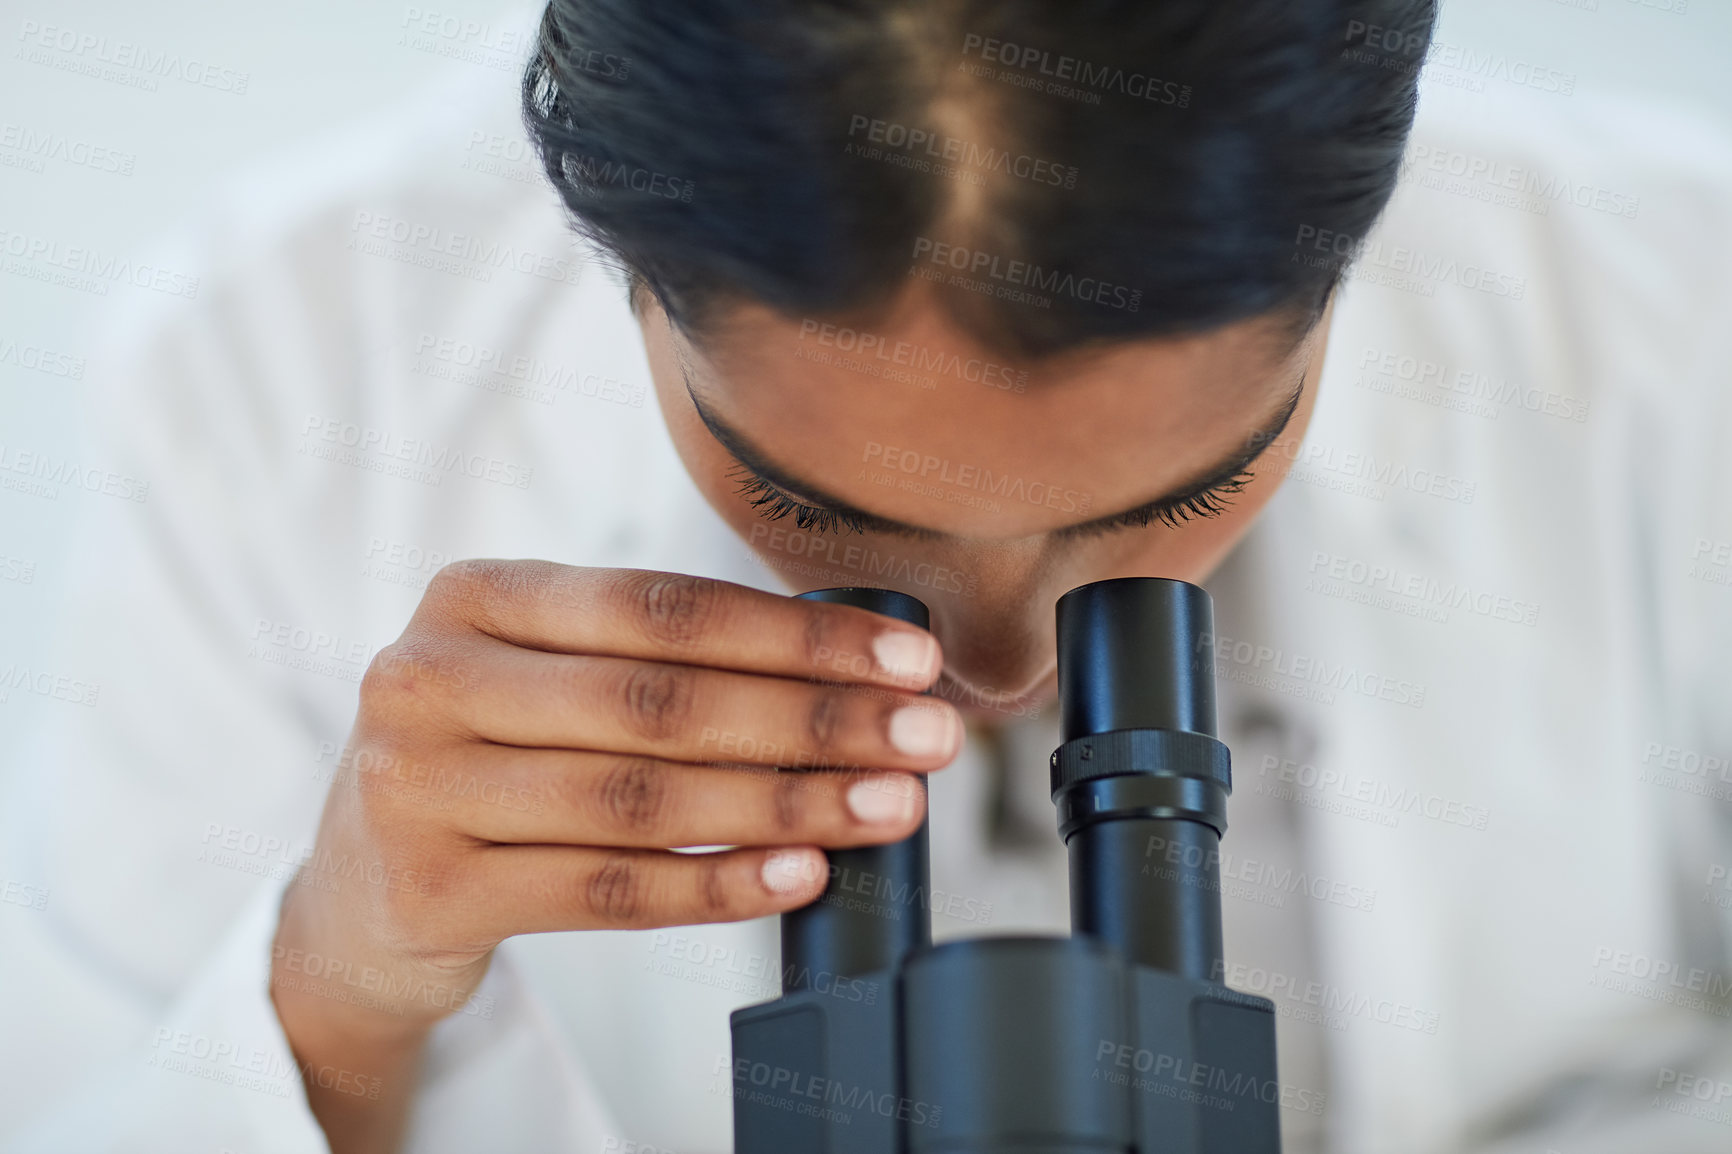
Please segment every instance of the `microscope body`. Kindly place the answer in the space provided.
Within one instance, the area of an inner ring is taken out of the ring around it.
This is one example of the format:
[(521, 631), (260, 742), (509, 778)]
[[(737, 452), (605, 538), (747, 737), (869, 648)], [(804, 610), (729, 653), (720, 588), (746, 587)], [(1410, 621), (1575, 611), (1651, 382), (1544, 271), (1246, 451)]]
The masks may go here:
[[(1228, 752), (1215, 735), (1212, 612), (1206, 592), (1181, 581), (1132, 577), (1083, 586), (1060, 599), (1058, 613), (1062, 743), (1051, 760), (1053, 794), (1070, 857), (1072, 937), (983, 937), (931, 945), (926, 826), (901, 844), (832, 853), (830, 885), (819, 902), (783, 917), (783, 998), (733, 1013), (735, 1154), (1084, 1154), (1280, 1154), (1273, 1004), (1222, 985), (1219, 849), (1230, 782)], [(847, 589), (808, 594), (882, 611), (925, 627), (924, 605), (883, 590)]]

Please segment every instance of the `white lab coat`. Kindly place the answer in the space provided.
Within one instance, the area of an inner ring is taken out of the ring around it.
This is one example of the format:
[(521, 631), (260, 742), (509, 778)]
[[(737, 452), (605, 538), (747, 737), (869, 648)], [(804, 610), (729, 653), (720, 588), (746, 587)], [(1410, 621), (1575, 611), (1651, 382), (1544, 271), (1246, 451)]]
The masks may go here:
[[(1415, 140), (1430, 152), (1400, 190), (1337, 309), (1318, 411), (1293, 477), (1215, 580), (1223, 721), (1236, 758), (1224, 887), (1230, 982), (1278, 1003), (1287, 1150), (1357, 1154), (1709, 1152), (1732, 1147), (1732, 1132), (1690, 1079), (1732, 1084), (1724, 878), (1732, 775), (1732, 476), (1727, 368), (1732, 350), (1732, 141), (1669, 111), (1574, 100), (1496, 110), (1432, 93)], [(522, 146), (508, 86), (490, 77), (414, 114), (328, 142), (226, 191), (183, 257), (206, 273), (198, 299), (135, 318), (110, 357), (93, 460), (150, 484), (145, 501), (95, 500), (70, 564), (61, 665), (102, 685), (96, 706), (65, 705), (38, 734), (4, 809), (6, 874), (48, 890), (43, 910), (3, 909), (0, 1130), (19, 1150), (308, 1154), (325, 1148), (265, 991), (280, 888), (307, 847), (368, 656), (397, 635), (442, 559), (485, 555), (686, 571), (778, 589), (777, 580), (707, 508), (671, 450), (620, 286), (577, 249)], [(550, 935), (507, 941), (477, 999), (434, 1032), (408, 1151), (722, 1151), (729, 1145), (727, 1010), (776, 995), (773, 922), (661, 932)], [(938, 937), (1065, 927), (1064, 867), (1044, 783), (1052, 713), (1012, 728), (1000, 785), (976, 739), (931, 788)], [(1508, 203), (1527, 172), (1566, 184), (1558, 199)]]

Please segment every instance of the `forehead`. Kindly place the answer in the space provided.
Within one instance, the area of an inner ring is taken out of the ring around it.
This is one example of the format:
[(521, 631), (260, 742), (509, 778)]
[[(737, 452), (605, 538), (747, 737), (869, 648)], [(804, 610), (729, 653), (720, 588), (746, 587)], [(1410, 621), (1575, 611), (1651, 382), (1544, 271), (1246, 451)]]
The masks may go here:
[(1232, 457), (1284, 407), (1303, 369), (1305, 349), (1286, 348), (1263, 322), (1247, 322), (1198, 336), (1143, 341), (1036, 362), (1019, 362), (975, 343), (932, 308), (906, 308), (873, 323), (850, 325), (814, 318), (790, 318), (751, 305), (740, 309), (701, 353), (684, 346), (690, 378), (704, 409), (741, 433), (776, 466), (867, 512), (960, 536), (1017, 538), (1136, 506), (1194, 480)]

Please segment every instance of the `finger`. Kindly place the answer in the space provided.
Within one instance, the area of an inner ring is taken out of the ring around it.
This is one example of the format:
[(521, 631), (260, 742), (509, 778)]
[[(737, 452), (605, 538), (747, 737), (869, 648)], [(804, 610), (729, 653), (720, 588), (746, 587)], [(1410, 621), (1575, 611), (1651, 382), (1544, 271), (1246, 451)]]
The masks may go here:
[(814, 847), (756, 848), (685, 854), (653, 850), (528, 846), (488, 847), (477, 854), (462, 895), (449, 895), (469, 906), (478, 931), (494, 939), (524, 933), (606, 929), (638, 929), (738, 921), (780, 913), (806, 904), (822, 894), (829, 873), (825, 856)]
[(653, 848), (729, 845), (762, 846), (805, 844), (841, 848), (890, 842), (913, 834), (925, 813), (925, 793), (917, 776), (899, 773), (800, 773), (750, 767), (697, 766), (631, 755), (500, 746), (470, 746), (461, 771), (422, 770), (395, 784), (384, 770), (377, 783), (401, 800), (439, 808), (450, 825), (467, 835), (497, 843), (526, 843)]
[(601, 657), (545, 654), (490, 640), (466, 649), (464, 689), (415, 683), (413, 673), (404, 673), (403, 693), (438, 695), (435, 713), (462, 732), (495, 743), (531, 747), (602, 750), (690, 762), (721, 761), (817, 768), (871, 767), (915, 771), (939, 769), (954, 757), (964, 737), (960, 715), (947, 701), (902, 690), (836, 685), (680, 665)]
[(701, 665), (770, 675), (927, 688), (938, 675), (943, 661), (936, 639), (923, 629), (857, 607), (796, 599), (706, 578), (652, 571), (569, 567), (548, 562), (476, 560), (448, 565), (436, 575), (422, 604), (431, 613), (453, 619), (513, 645), (550, 652), (592, 654)]

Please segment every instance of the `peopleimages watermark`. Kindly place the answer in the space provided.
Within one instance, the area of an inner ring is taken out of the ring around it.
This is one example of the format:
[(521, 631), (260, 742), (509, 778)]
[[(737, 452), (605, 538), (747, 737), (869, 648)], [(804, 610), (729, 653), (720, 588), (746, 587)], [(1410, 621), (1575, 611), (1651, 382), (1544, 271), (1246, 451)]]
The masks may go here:
[(465, 146), (465, 154), (460, 167), (466, 170), (523, 184), (536, 184), (546, 178), (534, 147), (522, 136), (487, 132), (478, 129), (471, 131)]
[(155, 1030), (145, 1063), (148, 1067), (192, 1077), (233, 1088), (245, 1089), (287, 1099), (298, 1088), (295, 1084), (299, 1071), (292, 1057), (274, 1046), (253, 1045), (164, 1025)]
[(149, 92), (158, 92), (162, 80), (177, 80), (192, 86), (235, 95), (246, 95), (251, 74), (170, 51), (66, 27), (24, 19), (17, 36), (21, 46), (14, 54), (16, 59)]
[(0, 552), (0, 580), (15, 582), (21, 584), (34, 584), (38, 562), (34, 560), (16, 557)]
[(998, 254), (920, 236), (915, 239), (912, 255), (915, 264), (910, 273), (1017, 303), (1032, 303), (1040, 307), (1050, 307), (1050, 299), (1033, 296), (1027, 289), (1130, 312), (1138, 311), (1143, 292), (1099, 278), (1053, 269), (1017, 259), (1005, 259)]
[(10, 338), (0, 337), (0, 365), (10, 365), (26, 370), (69, 380), (82, 380), (87, 369), (85, 357)]
[(419, 976), (399, 976), (370, 965), (357, 966), (351, 961), (276, 944), (272, 950), (274, 966), (271, 985), (401, 1017), (406, 1015), (408, 1006), (416, 1002), (434, 1009), (491, 1020), (496, 1008), (496, 997), (479, 995), (475, 990), (429, 982)]
[(991, 923), (993, 902), (927, 886), (915, 886), (907, 880), (837, 864), (833, 857), (829, 862), (826, 892), (819, 901), (823, 904), (892, 921), (900, 921), (905, 910), (912, 907), (926, 910), (931, 915), (981, 925)]
[(1732, 801), (1732, 757), (1720, 756), (1658, 740), (1646, 742), (1638, 771), (1638, 781), (1716, 801)]
[(603, 190), (628, 191), (649, 197), (688, 203), (692, 201), (696, 186), (692, 180), (599, 157), (566, 153), (561, 155), (560, 169), (568, 187), (581, 197), (594, 197)]
[(58, 500), (62, 486), (138, 503), (145, 501), (149, 491), (149, 482), (106, 469), (85, 465), (68, 458), (58, 458), (50, 453), (23, 450), (0, 441), (0, 489), (51, 500)]
[[(966, 357), (899, 339), (893, 341), (881, 334), (806, 317), (801, 323), (795, 358), (842, 367), (874, 377), (905, 380), (927, 389), (936, 388), (936, 379), (916, 374), (936, 374), (1016, 394), (1026, 391), (1029, 375), (1026, 370), (978, 357)], [(843, 356), (827, 356), (832, 351)]]
[(1265, 453), (1269, 459), (1284, 458), (1290, 465), (1285, 479), (1375, 501), (1383, 501), (1389, 490), (1401, 490), (1463, 504), (1472, 504), (1477, 494), (1477, 482), (1433, 469), (1414, 466), (1366, 451), (1342, 449), (1319, 442), (1284, 439), (1275, 442)]
[[(970, 33), (964, 35), (962, 69), (972, 75), (995, 79), (1003, 83), (1093, 105), (1100, 105), (1103, 93), (1114, 93), (1138, 100), (1186, 109), (1192, 97), (1192, 86), (1133, 69), (1095, 63), (1035, 47)], [(997, 70), (970, 65), (968, 57), (978, 57), (983, 63), (1003, 66)]]
[(1399, 73), (1413, 73), (1429, 65), (1422, 79), (1475, 92), (1484, 92), (1488, 81), (1495, 80), (1548, 93), (1568, 96), (1575, 92), (1576, 75), (1499, 52), (1481, 52), (1465, 46), (1431, 38), (1417, 31), (1375, 24), (1355, 19), (1347, 22), (1341, 59)]
[[(1070, 513), (1087, 513), (1092, 503), (1092, 494), (1041, 480), (1031, 481), (1005, 473), (994, 473), (991, 469), (869, 440), (863, 448), (862, 464), (884, 468), (891, 477), (909, 480), (946, 500), (951, 492), (981, 493), (1008, 501), (1055, 509)], [(949, 486), (949, 491), (937, 486)]]
[(0, 885), (0, 903), (9, 904), (40, 911), (46, 909), (52, 891), (44, 887), (21, 882), (14, 879), (5, 879)]
[(1716, 863), (1709, 866), (1704, 884), (1704, 891), (1701, 897), (1702, 903), (1713, 905), (1721, 909), (1732, 909), (1732, 872), (1726, 864)]
[(293, 622), (285, 622), (259, 617), (255, 622), (249, 642), (247, 657), (266, 663), (334, 677), (357, 684), (362, 680), (367, 663), (377, 648), (363, 640), (343, 637), (340, 632)]
[(1694, 542), (1690, 558), (1692, 562), (1687, 575), (1700, 581), (1725, 586), (1732, 585), (1732, 541), (1716, 541), (1698, 535)]
[(0, 226), (0, 256), (5, 257), (4, 271), (16, 276), (105, 297), (111, 284), (118, 283), (187, 299), (197, 299), (201, 279), (186, 272), (83, 245), (71, 245), (49, 236), (21, 233)]
[(1463, 609), (1479, 617), (1532, 627), (1537, 624), (1538, 603), (1490, 591), (1463, 581), (1447, 581), (1405, 570), (1393, 564), (1373, 562), (1318, 550), (1312, 553), (1305, 590), (1442, 623), (1448, 622), (1450, 610)]
[(460, 803), (491, 805), (508, 811), (542, 814), (546, 806), (539, 794), (524, 786), (483, 779), (460, 768), (450, 769), (367, 749), (341, 748), (334, 742), (320, 742), (315, 758), (314, 781), (389, 797), (441, 811), (455, 810)]
[(1387, 245), (1381, 240), (1360, 237), (1311, 224), (1301, 224), (1297, 230), (1290, 262), (1320, 269), (1346, 270), (1348, 278), (1430, 297), (1435, 295), (1435, 284), (1449, 284), (1513, 301), (1525, 300), (1528, 278), (1404, 245)]
[(38, 173), (45, 172), (47, 162), (53, 161), (88, 170), (122, 176), (132, 176), (137, 160), (136, 154), (50, 130), (34, 128), (9, 121), (0, 124), (0, 165)]
[(1238, 991), (1266, 997), (1275, 1003), (1278, 1015), (1323, 1025), (1336, 1030), (1345, 1030), (1354, 1017), (1413, 1032), (1436, 1035), (1440, 1023), (1440, 1013), (1421, 1008), (1400, 1000), (1347, 990), (1327, 982), (1303, 979), (1287, 974), (1241, 963), (1215, 962), (1212, 977)]
[(1576, 74), (1520, 57), (1513, 57), (1500, 51), (1480, 51), (1464, 45), (1435, 40), (1429, 48), (1426, 59), (1427, 68), (1422, 78), (1447, 87), (1456, 87), (1477, 93), (1486, 91), (1487, 81), (1495, 81), (1551, 95), (1572, 96), (1578, 80)]
[(913, 170), (982, 184), (987, 173), (1068, 189), (1076, 187), (1078, 168), (1041, 158), (981, 144), (929, 129), (857, 114), (851, 115), (844, 154), (871, 160), (880, 160)]
[(310, 414), (305, 419), (298, 454), (369, 471), (437, 485), (450, 474), (522, 489), (528, 488), (534, 471), (532, 467), (469, 451), (329, 417)]
[(967, 598), (975, 595), (979, 583), (976, 575), (926, 561), (880, 552), (876, 548), (840, 541), (831, 535), (757, 523), (753, 525), (748, 539), (754, 555), (777, 570), (796, 569), (777, 558), (764, 558), (761, 552), (765, 550), (804, 560), (804, 570), (825, 566), (852, 576), (870, 577), (875, 585), (918, 586)]
[(54, 700), (90, 707), (97, 705), (102, 686), (77, 675), (62, 673), (14, 661), (0, 667), (0, 704), (8, 703), (13, 692), (19, 691)]
[(855, 1113), (872, 1114), (924, 1127), (938, 1127), (942, 1116), (942, 1107), (897, 1095), (887, 1090), (877, 1090), (749, 1058), (718, 1055), (712, 1073), (719, 1079), (725, 1076), (730, 1084), (712, 1083), (711, 1093), (730, 1093), (739, 1103), (783, 1109), (791, 1113), (849, 1125)]
[(1217, 1109), (1232, 1110), (1241, 1101), (1255, 1101), (1320, 1117), (1324, 1110), (1327, 1095), (1320, 1091), (1292, 1086), (1196, 1060), (1191, 1057), (1162, 1053), (1103, 1038), (1097, 1046), (1094, 1078)]
[(399, 45), (434, 55), (501, 70), (515, 72), (521, 68), (534, 42), (534, 35), (517, 29), (497, 27), (490, 22), (471, 19), (408, 5), (400, 22)]
[(826, 997), (869, 1006), (877, 1004), (884, 993), (878, 982), (782, 963), (781, 958), (707, 941), (693, 934), (658, 931), (653, 934), (644, 970), (659, 976), (670, 977), (744, 996), (773, 999), (785, 990), (805, 989)]
[(327, 1064), (315, 1066), (310, 1062), (296, 1064), (292, 1057), (275, 1046), (254, 1046), (205, 1034), (162, 1026), (156, 1030), (146, 1065), (159, 1070), (187, 1075), (231, 1088), (247, 1089), (283, 1098), (299, 1094), (304, 1086), (315, 1086), (349, 1096), (378, 1100), (383, 1086), (381, 1079)]
[(1188, 870), (1211, 869), (1218, 873), (1220, 893), (1266, 906), (1283, 907), (1285, 897), (1301, 894), (1316, 901), (1371, 913), (1379, 891), (1366, 887), (1251, 858), (1237, 858), (1232, 852), (1220, 849), (1205, 850), (1201, 846), (1153, 835), (1147, 839), (1142, 875), (1164, 880), (1178, 880), (1181, 865)]
[(438, 570), (457, 559), (455, 553), (429, 549), (396, 540), (376, 536), (370, 538), (360, 570), (361, 575), (386, 583), (414, 590), (424, 590)]
[(644, 383), (629, 383), (607, 375), (551, 362), (529, 354), (515, 353), (480, 342), (422, 331), (416, 339), (414, 371), (435, 379), (448, 380), (487, 392), (494, 392), (552, 405), (560, 394), (575, 395), (632, 408), (643, 409), (648, 389)]
[(1418, 816), (1447, 825), (1482, 831), (1488, 827), (1490, 810), (1456, 798), (1450, 798), (1410, 785), (1393, 785), (1389, 782), (1266, 754), (1259, 770), (1256, 794), (1396, 829), (1404, 816)]
[(1627, 219), (1637, 219), (1641, 198), (1585, 181), (1577, 181), (1546, 174), (1499, 159), (1416, 141), (1403, 159), (1400, 176), (1426, 188), (1539, 215), (1548, 215), (1551, 205), (1560, 203)]
[(312, 844), (298, 845), (285, 837), (218, 822), (207, 822), (197, 863), (280, 881), (294, 875), (295, 883), (332, 893), (340, 892), (344, 881), (357, 881), (386, 891), (430, 894), (431, 878), (424, 872), (389, 864), (377, 859), (365, 860), (319, 848)]
[(1218, 677), (1324, 704), (1334, 704), (1336, 690), (1414, 708), (1423, 707), (1427, 691), (1426, 685), (1360, 668), (1349, 661), (1330, 659), (1210, 633), (1202, 633), (1195, 644), (1197, 653), (1212, 650)]
[(1650, 1107), (1732, 1127), (1732, 1108), (1723, 1105), (1732, 1094), (1732, 1081), (1680, 1071), (1671, 1067), (1662, 1067), (1658, 1070), (1655, 1085), (1656, 1092)]
[(1503, 408), (1521, 410), (1573, 423), (1585, 422), (1591, 409), (1589, 400), (1549, 390), (1530, 388), (1512, 380), (1475, 369), (1449, 366), (1439, 361), (1367, 345), (1360, 354), (1355, 385), (1374, 392), (1397, 396), (1448, 410), (1495, 420)]
[(1631, 951), (1602, 946), (1595, 948), (1592, 971), (1587, 983), (1592, 987), (1721, 1017), (1732, 1016), (1727, 1000), (1732, 997), (1732, 978), (1723, 973)]
[(488, 283), (497, 270), (504, 269), (559, 283), (575, 284), (581, 279), (584, 264), (570, 256), (546, 254), (469, 233), (454, 232), (440, 225), (363, 209), (356, 212), (346, 246), (348, 250)]

